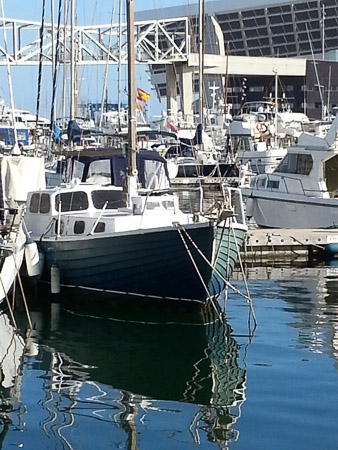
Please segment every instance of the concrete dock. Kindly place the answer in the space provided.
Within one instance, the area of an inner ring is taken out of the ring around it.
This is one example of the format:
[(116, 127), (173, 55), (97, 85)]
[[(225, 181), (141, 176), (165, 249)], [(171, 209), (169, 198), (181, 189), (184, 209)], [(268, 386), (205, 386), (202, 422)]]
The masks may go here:
[[(242, 254), (242, 259), (246, 261), (264, 262), (269, 261), (282, 261), (296, 259), (302, 259), (310, 262), (315, 259), (324, 259), (327, 255), (327, 249), (333, 245), (338, 243), (338, 229), (263, 229), (256, 228), (248, 230)], [(338, 258), (338, 250), (336, 254), (331, 252), (330, 258)]]

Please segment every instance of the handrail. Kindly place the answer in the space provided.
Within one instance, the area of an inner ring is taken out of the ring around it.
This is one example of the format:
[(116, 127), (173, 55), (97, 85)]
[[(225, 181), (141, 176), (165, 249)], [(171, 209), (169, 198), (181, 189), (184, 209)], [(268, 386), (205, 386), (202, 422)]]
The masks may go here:
[[(266, 179), (267, 181), (264, 190), (270, 190), (272, 192), (277, 189), (272, 187), (268, 188), (267, 185), (268, 181), (272, 180), (273, 181), (277, 181), (282, 180), (284, 184), (286, 191), (286, 193), (290, 193), (288, 188), (287, 181), (288, 180), (297, 181), (300, 185), (303, 195), (306, 195), (306, 193), (317, 192), (321, 193), (325, 193), (326, 191), (327, 190), (315, 189), (305, 189), (303, 183), (301, 179), (292, 177), (293, 176), (279, 175), (275, 174), (277, 173), (266, 173)], [(257, 185), (257, 179), (256, 182), (256, 189), (259, 190), (263, 190), (258, 186)], [(269, 177), (276, 177), (277, 175), (278, 179), (278, 180), (271, 178)]]

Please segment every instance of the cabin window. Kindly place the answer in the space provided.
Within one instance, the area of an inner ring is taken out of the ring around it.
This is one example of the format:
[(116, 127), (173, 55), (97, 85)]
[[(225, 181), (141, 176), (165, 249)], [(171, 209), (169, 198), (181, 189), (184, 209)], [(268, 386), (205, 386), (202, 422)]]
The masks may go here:
[(40, 194), (36, 194), (38, 193), (32, 195), (29, 207), (29, 212), (32, 213), (38, 213), (39, 210)]
[(163, 201), (162, 204), (165, 209), (174, 209), (174, 202), (172, 201)]
[(90, 183), (105, 184), (111, 184), (111, 166), (110, 159), (105, 160), (99, 160), (91, 162), (89, 166), (86, 182)]
[(82, 162), (75, 160), (73, 162), (72, 178), (76, 178), (82, 181), (84, 170), (85, 165)]
[(47, 194), (42, 194), (41, 197), (40, 201), (40, 205), (39, 212), (42, 213), (49, 213), (50, 209), (50, 196)]
[(32, 213), (40, 213), (44, 214), (45, 213), (49, 213), (50, 209), (50, 198), (49, 194), (42, 194), (36, 193), (32, 195), (29, 207), (29, 211)]
[(108, 209), (115, 209), (126, 206), (125, 202), (122, 199), (122, 194), (123, 194), (122, 190), (98, 190), (92, 192), (92, 199), (95, 209), (102, 209), (107, 201), (108, 203), (106, 207)]
[(98, 222), (94, 230), (94, 233), (100, 233), (105, 231), (105, 223), (103, 222)]
[(309, 175), (313, 166), (312, 156), (307, 154), (298, 154), (288, 153), (284, 158), (274, 172), (276, 172), (305, 175)]
[(83, 234), (85, 230), (85, 222), (83, 221), (75, 221), (74, 228), (74, 234)]
[(266, 183), (266, 178), (264, 177), (262, 178), (258, 178), (257, 181), (257, 188), (264, 188)]
[(336, 155), (325, 162), (325, 176), (327, 188), (329, 192), (335, 192), (335, 196), (338, 189), (338, 155)]
[(161, 203), (159, 202), (155, 202), (151, 201), (151, 202), (148, 201), (146, 205), (146, 208), (149, 210), (153, 210), (161, 207)]
[(64, 223), (61, 219), (60, 226), (59, 225), (59, 220), (56, 220), (55, 225), (55, 234), (63, 234), (64, 230)]
[(87, 195), (84, 191), (76, 191), (75, 192), (63, 193), (57, 195), (55, 199), (55, 207), (56, 211), (59, 211), (60, 205), (61, 200), (61, 212), (76, 211), (87, 210), (89, 205)]
[(275, 189), (279, 189), (279, 181), (277, 180), (271, 180), (269, 179), (267, 183), (267, 188)]
[(167, 173), (165, 169), (165, 163), (161, 161), (153, 160), (144, 160), (144, 180), (143, 187), (150, 189), (167, 189), (170, 187), (169, 180)]

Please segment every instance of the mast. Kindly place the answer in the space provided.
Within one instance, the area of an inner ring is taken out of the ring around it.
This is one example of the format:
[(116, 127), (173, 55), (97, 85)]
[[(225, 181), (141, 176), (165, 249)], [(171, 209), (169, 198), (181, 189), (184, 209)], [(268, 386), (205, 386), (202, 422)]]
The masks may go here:
[(275, 121), (274, 126), (275, 124), (275, 139), (274, 139), (276, 148), (278, 145), (278, 135), (277, 131), (278, 123), (278, 116), (277, 118), (278, 112), (278, 74), (276, 69), (274, 70), (275, 74), (275, 118), (274, 116)]
[(136, 106), (135, 83), (135, 65), (134, 42), (134, 0), (126, 0), (127, 8), (127, 23), (128, 45), (128, 152), (127, 157), (128, 171), (127, 175), (130, 177), (136, 175)]
[(204, 87), (203, 83), (204, 73), (204, 0), (199, 0), (199, 121), (203, 126), (203, 93)]
[(2, 24), (3, 26), (4, 43), (5, 47), (6, 59), (7, 72), (9, 92), (11, 111), (13, 125), (14, 137), (14, 144), (13, 148), (12, 153), (20, 153), (20, 150), (18, 148), (17, 126), (16, 123), (14, 105), (14, 98), (12, 84), (11, 72), (9, 59), (8, 54), (7, 36), (6, 31), (6, 27), (4, 9), (3, 0), (1, 0), (1, 12), (3, 20)]
[[(108, 73), (109, 63), (110, 53), (112, 34), (114, 11), (115, 2), (113, 2), (113, 5), (111, 15), (110, 30), (108, 42), (108, 49), (106, 63), (105, 67), (104, 80), (102, 91), (101, 104), (100, 116), (99, 121), (99, 128), (101, 131), (102, 127), (103, 117), (105, 98), (106, 98), (106, 106), (107, 104), (107, 89), (106, 89)], [(106, 111), (107, 113), (107, 109), (106, 107)]]
[(121, 60), (122, 44), (121, 40), (122, 34), (121, 30), (122, 24), (122, 0), (119, 0), (119, 13), (118, 44), (118, 87), (118, 129), (120, 132), (121, 128)]
[(71, 65), (70, 82), (71, 86), (70, 87), (70, 120), (73, 120), (75, 116), (75, 40), (74, 31), (75, 17), (75, 13), (74, 0), (70, 0), (71, 16), (71, 49), (70, 47), (71, 53)]

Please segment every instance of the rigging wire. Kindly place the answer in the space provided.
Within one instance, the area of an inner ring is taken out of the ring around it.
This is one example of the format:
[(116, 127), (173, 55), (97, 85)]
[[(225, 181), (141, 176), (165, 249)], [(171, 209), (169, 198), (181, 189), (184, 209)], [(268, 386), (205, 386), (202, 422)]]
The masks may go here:
[(41, 90), (42, 72), (43, 50), (44, 32), (45, 10), (45, 4), (46, 0), (43, 0), (42, 9), (42, 14), (40, 32), (40, 48), (39, 57), (38, 80), (38, 87), (36, 105), (36, 123), (34, 135), (35, 144), (36, 152), (37, 150), (37, 130), (39, 118), (40, 108)]

